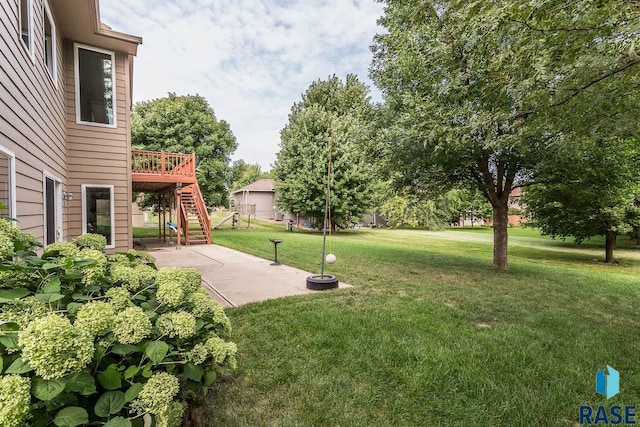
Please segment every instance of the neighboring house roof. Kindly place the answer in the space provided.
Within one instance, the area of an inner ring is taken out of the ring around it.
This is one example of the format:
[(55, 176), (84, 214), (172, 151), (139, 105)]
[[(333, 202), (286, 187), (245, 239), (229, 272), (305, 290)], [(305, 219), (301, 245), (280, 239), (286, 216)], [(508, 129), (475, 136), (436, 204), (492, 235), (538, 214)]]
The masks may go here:
[(261, 179), (254, 182), (233, 192), (233, 194), (241, 193), (246, 192), (274, 192), (274, 179)]
[(522, 193), (522, 187), (517, 187), (513, 189), (509, 195), (509, 197), (520, 197)]

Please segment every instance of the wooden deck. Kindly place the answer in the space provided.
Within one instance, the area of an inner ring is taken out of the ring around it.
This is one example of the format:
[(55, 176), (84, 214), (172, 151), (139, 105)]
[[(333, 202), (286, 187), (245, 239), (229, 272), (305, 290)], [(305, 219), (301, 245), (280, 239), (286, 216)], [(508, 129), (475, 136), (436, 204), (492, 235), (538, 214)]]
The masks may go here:
[(195, 160), (195, 154), (170, 153), (153, 151), (136, 150), (132, 150), (132, 190), (135, 192), (150, 192), (161, 193), (174, 190), (178, 184), (184, 186), (197, 183), (196, 175)]
[(180, 235), (184, 238), (187, 245), (194, 243), (211, 243), (211, 225), (206, 205), (197, 183), (195, 154), (172, 153), (138, 150), (132, 150), (131, 170), (132, 192), (157, 193), (159, 209), (162, 213), (162, 221), (159, 225), (159, 236), (166, 236), (167, 219), (166, 214), (169, 210), (169, 220), (172, 219), (171, 211), (175, 201), (177, 209), (175, 218)]

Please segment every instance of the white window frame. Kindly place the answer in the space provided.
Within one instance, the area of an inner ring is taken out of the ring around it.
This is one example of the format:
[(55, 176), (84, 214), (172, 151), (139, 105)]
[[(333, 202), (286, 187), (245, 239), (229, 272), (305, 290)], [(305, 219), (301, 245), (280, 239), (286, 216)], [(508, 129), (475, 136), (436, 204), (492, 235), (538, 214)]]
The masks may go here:
[(9, 208), (8, 216), (11, 218), (16, 218), (17, 214), (16, 205), (16, 191), (15, 168), (15, 154), (11, 151), (0, 145), (0, 152), (8, 157), (9, 163), (9, 204), (8, 208)]
[(57, 228), (55, 236), (55, 242), (62, 241), (64, 232), (62, 218), (62, 180), (53, 174), (43, 170), (43, 232), (44, 230), (43, 239), (43, 244), (46, 245), (47, 233), (47, 226), (46, 215), (47, 209), (46, 186), (46, 180), (47, 178), (51, 179), (54, 183), (55, 192), (54, 197), (57, 202), (56, 205), (57, 208), (54, 213), (56, 226)]
[(42, 3), (44, 4), (43, 23), (43, 31), (44, 31), (46, 20), (48, 20), (51, 28), (51, 70), (47, 64), (47, 53), (46, 32), (43, 36), (44, 44), (43, 48), (44, 48), (43, 62), (56, 88), (58, 87), (57, 76), (57, 35), (55, 22), (49, 6), (49, 2), (46, 0)]
[(94, 184), (82, 184), (81, 186), (82, 202), (82, 234), (88, 233), (87, 228), (86, 192), (88, 188), (110, 188), (110, 224), (111, 234), (110, 239), (111, 243), (106, 246), (107, 249), (115, 248), (115, 217), (114, 194), (114, 185)]
[[(34, 60), (34, 43), (33, 36), (34, 32), (33, 27), (33, 0), (19, 0), (18, 5), (18, 20), (19, 24), (18, 29), (18, 34), (20, 43), (33, 62)], [(28, 38), (29, 42), (27, 47), (22, 37), (22, 29), (23, 25), (22, 18), (22, 2), (25, 1), (27, 8), (27, 17), (28, 21), (27, 26)]]
[[(98, 48), (91, 46), (78, 43), (74, 43), (74, 65), (75, 91), (76, 123), (86, 125), (110, 128), (117, 128), (117, 98), (116, 75), (116, 71), (115, 52)], [(79, 61), (79, 48), (105, 54), (106, 54), (111, 56), (112, 66), (112, 83), (113, 91), (112, 95), (113, 111), (113, 124), (100, 123), (84, 121), (81, 120), (80, 103), (80, 84)]]

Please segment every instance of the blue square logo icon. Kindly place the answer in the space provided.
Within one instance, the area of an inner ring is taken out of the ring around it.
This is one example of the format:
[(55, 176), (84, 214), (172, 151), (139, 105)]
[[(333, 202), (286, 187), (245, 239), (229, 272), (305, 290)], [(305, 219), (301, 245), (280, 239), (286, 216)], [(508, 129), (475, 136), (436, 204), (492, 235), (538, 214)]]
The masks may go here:
[(610, 366), (608, 364), (607, 367), (608, 375), (606, 374), (604, 369), (597, 372), (596, 375), (596, 392), (604, 396), (609, 399), (619, 393), (619, 380), (620, 382), (619, 372)]

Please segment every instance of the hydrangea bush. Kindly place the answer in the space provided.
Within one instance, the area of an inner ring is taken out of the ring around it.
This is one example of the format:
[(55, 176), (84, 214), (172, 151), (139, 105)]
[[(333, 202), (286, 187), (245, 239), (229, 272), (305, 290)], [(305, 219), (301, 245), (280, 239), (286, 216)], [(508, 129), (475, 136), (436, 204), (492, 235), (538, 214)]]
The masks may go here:
[(236, 345), (230, 341), (231, 325), (221, 306), (200, 287), (200, 274), (196, 269), (168, 268), (157, 269), (151, 255), (135, 250), (105, 256), (103, 236), (87, 235), (78, 237), (73, 243), (61, 242), (49, 245), (40, 257), (33, 251), (39, 245), (33, 236), (22, 232), (7, 220), (0, 218), (0, 427), (102, 425), (106, 427), (181, 426), (184, 413), (198, 403), (221, 374), (226, 375), (236, 368)]

